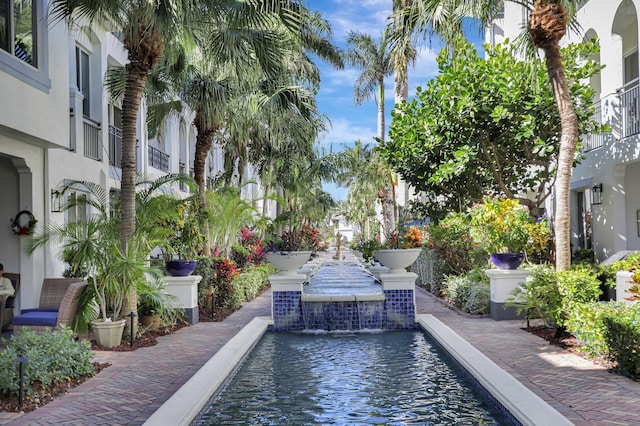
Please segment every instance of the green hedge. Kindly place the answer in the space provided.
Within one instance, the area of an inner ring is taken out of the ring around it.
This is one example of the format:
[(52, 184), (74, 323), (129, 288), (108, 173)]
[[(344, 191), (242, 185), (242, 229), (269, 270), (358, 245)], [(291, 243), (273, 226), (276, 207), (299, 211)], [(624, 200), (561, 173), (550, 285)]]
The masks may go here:
[(606, 312), (603, 316), (603, 321), (605, 328), (604, 336), (608, 351), (608, 357), (614, 364), (614, 369), (623, 374), (636, 378), (640, 377), (640, 307), (636, 304), (616, 312)]
[(17, 397), (19, 389), (19, 375), (18, 364), (14, 361), (21, 355), (30, 360), (24, 364), (24, 393), (26, 397), (32, 397), (36, 395), (36, 390), (32, 384), (40, 382), (44, 387), (56, 382), (66, 382), (73, 378), (84, 376), (92, 376), (96, 373), (92, 361), (93, 357), (89, 340), (76, 341), (72, 330), (64, 328), (61, 332), (52, 332), (48, 331), (41, 335), (37, 335), (31, 331), (25, 331), (17, 336), (13, 336), (9, 339), (2, 339), (2, 344), (4, 348), (0, 354), (0, 394)]
[(469, 273), (458, 276), (451, 276), (447, 277), (444, 284), (445, 288), (444, 291), (448, 299), (452, 301), (455, 306), (465, 312), (472, 314), (488, 314), (490, 310), (490, 287), (488, 275), (479, 269), (472, 269)]
[(235, 276), (232, 282), (232, 292), (230, 298), (230, 307), (235, 309), (241, 307), (244, 302), (252, 299), (259, 295), (262, 290), (269, 286), (268, 277), (277, 271), (270, 265), (263, 265), (261, 266), (250, 266), (243, 272)]

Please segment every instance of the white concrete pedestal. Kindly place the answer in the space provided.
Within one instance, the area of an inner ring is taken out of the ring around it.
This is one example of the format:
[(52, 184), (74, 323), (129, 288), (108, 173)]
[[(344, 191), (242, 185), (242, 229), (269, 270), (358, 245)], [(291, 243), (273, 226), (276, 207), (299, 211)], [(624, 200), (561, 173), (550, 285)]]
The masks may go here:
[(631, 304), (636, 302), (626, 299), (633, 295), (628, 290), (634, 285), (632, 277), (635, 272), (627, 271), (619, 271), (616, 275), (616, 301), (620, 302), (624, 302), (626, 304)]
[(512, 291), (525, 282), (527, 277), (532, 273), (528, 270), (522, 269), (511, 270), (489, 269), (485, 271), (490, 279), (490, 292), (491, 296), (490, 307), (490, 311), (491, 317), (495, 320), (502, 320), (525, 319), (525, 314), (517, 315), (515, 307), (505, 307), (506, 301), (513, 299)]
[(166, 284), (166, 292), (176, 297), (178, 306), (184, 309), (189, 323), (196, 324), (199, 322), (198, 299), (198, 283), (202, 280), (202, 276), (196, 275), (189, 275), (191, 276), (177, 277), (169, 276), (163, 277)]

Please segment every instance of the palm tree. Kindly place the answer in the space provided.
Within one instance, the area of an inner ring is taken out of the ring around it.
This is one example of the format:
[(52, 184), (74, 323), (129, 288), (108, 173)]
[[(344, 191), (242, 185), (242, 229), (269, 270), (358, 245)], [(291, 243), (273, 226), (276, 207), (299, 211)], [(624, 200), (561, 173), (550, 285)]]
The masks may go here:
[[(570, 214), (569, 209), (570, 181), (579, 133), (577, 117), (569, 92), (560, 50), (560, 39), (565, 35), (569, 21), (584, 2), (580, 0), (509, 0), (515, 3), (526, 6), (531, 12), (527, 28), (528, 35), (533, 45), (544, 52), (548, 75), (553, 89), (561, 123), (560, 147), (556, 175), (556, 209), (555, 222), (556, 268), (559, 271), (569, 269), (571, 260), (570, 241)], [(408, 8), (401, 11), (399, 19), (405, 25), (399, 31), (401, 39), (406, 39), (415, 33), (427, 34), (434, 32), (444, 35), (444, 40), (451, 40), (456, 34), (460, 34), (463, 18), (473, 17), (488, 25), (502, 9), (503, 0), (478, 0), (471, 2), (464, 0), (414, 0)]]
[[(383, 31), (378, 43), (368, 35), (356, 32), (350, 32), (347, 41), (350, 47), (345, 57), (347, 62), (362, 71), (356, 82), (354, 97), (355, 103), (358, 105), (372, 98), (377, 102), (378, 124), (378, 132), (377, 136), (380, 141), (385, 141), (385, 110), (384, 79), (394, 72), (394, 64), (390, 46), (389, 31)], [(388, 180), (380, 190), (379, 198), (382, 208), (384, 235), (391, 235), (395, 222), (395, 179)]]

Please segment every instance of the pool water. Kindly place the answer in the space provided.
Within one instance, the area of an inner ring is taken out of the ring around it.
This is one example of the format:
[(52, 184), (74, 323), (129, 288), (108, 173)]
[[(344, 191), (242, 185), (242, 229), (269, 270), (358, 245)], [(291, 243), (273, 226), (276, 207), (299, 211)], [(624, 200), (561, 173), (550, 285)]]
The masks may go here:
[(389, 331), (364, 333), (266, 333), (225, 389), (213, 401), (195, 425), (304, 425), (327, 424), (341, 425), (382, 424), (402, 425), (406, 424), (437, 425), (502, 425), (513, 424), (475, 390), (464, 373), (444, 359), (448, 358), (423, 331)]

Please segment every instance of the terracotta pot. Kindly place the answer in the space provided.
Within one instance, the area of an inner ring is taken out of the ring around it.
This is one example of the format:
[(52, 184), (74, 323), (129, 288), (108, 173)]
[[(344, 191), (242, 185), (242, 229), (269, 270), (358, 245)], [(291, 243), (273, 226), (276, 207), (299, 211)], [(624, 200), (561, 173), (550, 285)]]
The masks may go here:
[(153, 331), (157, 331), (160, 326), (160, 316), (158, 315), (144, 315), (140, 317), (140, 321), (143, 326), (148, 330)]

